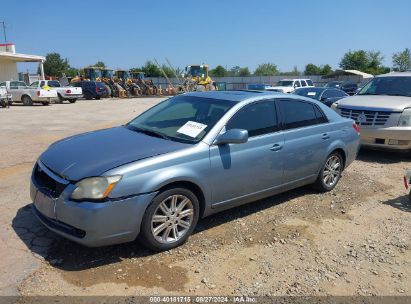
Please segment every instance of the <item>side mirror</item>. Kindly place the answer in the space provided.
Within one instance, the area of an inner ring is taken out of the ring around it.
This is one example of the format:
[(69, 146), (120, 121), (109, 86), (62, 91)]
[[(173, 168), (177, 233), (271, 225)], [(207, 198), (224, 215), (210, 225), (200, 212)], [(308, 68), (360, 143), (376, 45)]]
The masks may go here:
[(246, 143), (248, 140), (248, 132), (247, 130), (239, 129), (231, 129), (222, 134), (217, 137), (214, 143), (215, 145), (232, 144), (237, 144)]

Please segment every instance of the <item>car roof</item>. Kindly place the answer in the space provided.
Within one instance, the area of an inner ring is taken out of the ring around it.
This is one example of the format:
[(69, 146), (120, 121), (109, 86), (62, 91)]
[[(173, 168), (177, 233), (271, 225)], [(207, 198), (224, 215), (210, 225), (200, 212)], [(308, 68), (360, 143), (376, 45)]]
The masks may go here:
[(375, 77), (402, 77), (400, 76), (405, 77), (411, 77), (411, 72), (390, 72), (390, 73), (379, 75)]
[(239, 90), (235, 91), (218, 91), (196, 92), (192, 92), (183, 94), (183, 96), (192, 96), (197, 97), (217, 99), (239, 102), (251, 99), (258, 98), (266, 98), (273, 97), (271, 98), (285, 97), (289, 97), (291, 94), (287, 94), (276, 92), (254, 91), (250, 90)]

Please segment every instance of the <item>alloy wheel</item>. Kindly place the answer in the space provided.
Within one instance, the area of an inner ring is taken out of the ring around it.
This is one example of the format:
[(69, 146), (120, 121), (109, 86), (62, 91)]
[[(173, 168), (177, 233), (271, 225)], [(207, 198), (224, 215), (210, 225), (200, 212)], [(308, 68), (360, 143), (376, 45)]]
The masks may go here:
[(176, 194), (168, 197), (161, 202), (156, 209), (151, 219), (151, 232), (154, 238), (159, 242), (165, 244), (174, 243), (184, 237), (192, 225), (194, 216), (194, 209), (192, 201), (184, 195)]
[(339, 178), (341, 174), (341, 170), (342, 166), (340, 158), (336, 155), (333, 155), (327, 159), (323, 172), (323, 181), (326, 186), (331, 187), (335, 185), (338, 181)]

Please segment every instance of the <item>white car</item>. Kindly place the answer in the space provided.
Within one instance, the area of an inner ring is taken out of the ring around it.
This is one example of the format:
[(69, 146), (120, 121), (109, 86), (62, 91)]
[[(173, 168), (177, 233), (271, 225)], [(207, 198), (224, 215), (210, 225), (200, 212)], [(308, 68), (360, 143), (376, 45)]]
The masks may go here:
[(47, 85), (49, 87), (57, 91), (57, 97), (56, 102), (61, 103), (65, 101), (66, 100), (70, 102), (71, 103), (75, 103), (78, 98), (82, 98), (83, 96), (82, 88), (80, 87), (65, 86), (61, 86), (60, 82), (56, 80), (40, 80), (42, 81), (37, 81), (32, 83), (30, 86), (37, 87), (40, 89)]
[(377, 76), (370, 81), (354, 96), (342, 99), (333, 104), (332, 108), (338, 112), (341, 116), (353, 119), (361, 127), (361, 142), (363, 146), (378, 148), (386, 148), (400, 150), (411, 150), (411, 72), (395, 72)]
[(276, 85), (265, 89), (268, 91), (275, 91), (285, 93), (290, 93), (294, 91), (295, 89), (303, 87), (314, 87), (314, 85), (311, 79), (284, 79), (279, 81)]
[(0, 87), (0, 107), (7, 107), (9, 104), (10, 99), (11, 101), (11, 94), (9, 94), (7, 89), (4, 87)]
[(6, 88), (11, 95), (11, 99), (8, 104), (10, 104), (14, 102), (18, 103), (22, 103), (25, 105), (29, 106), (35, 103), (40, 103), (44, 105), (48, 105), (53, 98), (57, 98), (57, 91), (53, 90), (46, 90), (39, 88), (36, 86), (27, 86), (24, 82), (20, 81), (8, 81), (0, 83), (0, 88)]

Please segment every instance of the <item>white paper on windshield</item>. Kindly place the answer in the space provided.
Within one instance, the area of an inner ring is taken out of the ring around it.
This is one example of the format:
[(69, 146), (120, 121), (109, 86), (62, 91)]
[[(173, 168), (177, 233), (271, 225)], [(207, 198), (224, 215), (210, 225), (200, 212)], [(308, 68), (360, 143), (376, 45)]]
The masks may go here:
[(315, 96), (316, 94), (316, 92), (308, 92), (307, 95), (310, 96)]
[(194, 138), (198, 136), (207, 126), (207, 125), (192, 121), (188, 121), (188, 122), (178, 129), (177, 132), (188, 136)]

